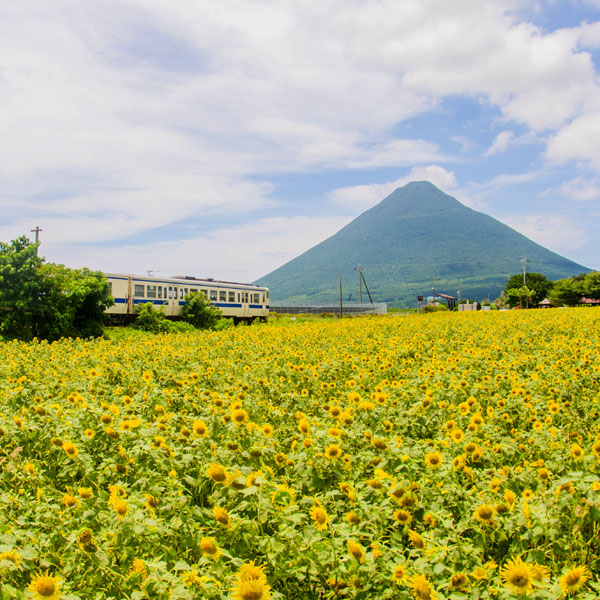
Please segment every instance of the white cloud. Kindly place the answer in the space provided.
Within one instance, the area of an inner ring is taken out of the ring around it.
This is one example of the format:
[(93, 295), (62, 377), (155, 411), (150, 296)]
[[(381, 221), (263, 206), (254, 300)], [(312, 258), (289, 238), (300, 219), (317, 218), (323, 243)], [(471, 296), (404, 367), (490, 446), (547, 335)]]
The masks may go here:
[[(411, 179), (428, 179), (443, 189), (456, 189), (455, 175), (436, 164), (449, 164), (443, 132), (408, 132), (397, 125), (439, 107), (447, 96), (466, 97), (485, 106), (497, 107), (503, 117), (549, 135), (547, 159), (555, 164), (575, 160), (599, 170), (599, 86), (589, 49), (598, 48), (597, 22), (547, 33), (508, 14), (522, 5), (521, 1), (490, 2), (419, 0), (280, 2), (273, 0), (177, 0), (112, 0), (108, 2), (57, 0), (51, 3), (26, 0), (0, 3), (0, 137), (0, 207), (4, 217), (0, 235), (5, 239), (40, 223), (48, 243), (116, 240), (180, 221), (195, 220), (206, 211), (226, 215), (272, 205), (269, 174), (315, 170), (414, 167)], [(345, 193), (354, 206), (374, 204), (382, 187)], [(518, 141), (505, 130), (487, 150), (488, 157), (498, 155)]]
[[(559, 131), (549, 140), (546, 153), (546, 157), (552, 162), (561, 164), (573, 160), (580, 161), (584, 164), (600, 172), (600, 111), (581, 116)], [(596, 98), (600, 101), (600, 95)]]
[(514, 136), (514, 132), (507, 130), (499, 133), (494, 140), (492, 144), (484, 154), (484, 156), (492, 156), (496, 154), (505, 152)]
[(94, 247), (88, 244), (64, 245), (60, 240), (43, 238), (40, 252), (53, 262), (69, 262), (71, 267), (86, 266), (107, 272), (120, 272), (142, 274), (150, 270), (163, 276), (188, 275), (200, 277), (211, 277), (239, 281), (252, 281), (265, 275), (334, 234), (350, 220), (346, 217), (328, 217), (318, 218), (300, 217), (280, 218), (262, 219), (246, 225), (217, 229), (206, 235), (174, 241), (164, 241), (153, 243), (150, 239), (147, 244)]
[(429, 181), (446, 193), (450, 193), (457, 185), (454, 173), (436, 165), (431, 165), (424, 167), (415, 167), (406, 175), (394, 181), (381, 184), (372, 184), (352, 186), (337, 189), (328, 194), (328, 198), (331, 202), (341, 205), (350, 210), (358, 210), (363, 211), (377, 204), (394, 191), (412, 181)]
[(566, 198), (570, 200), (582, 201), (586, 202), (600, 199), (600, 182), (597, 178), (589, 179), (582, 176), (577, 177), (560, 185), (560, 193)]
[(589, 240), (589, 236), (585, 229), (570, 217), (559, 215), (531, 215), (521, 216), (503, 218), (503, 222), (539, 244), (560, 254), (573, 252), (582, 248)]

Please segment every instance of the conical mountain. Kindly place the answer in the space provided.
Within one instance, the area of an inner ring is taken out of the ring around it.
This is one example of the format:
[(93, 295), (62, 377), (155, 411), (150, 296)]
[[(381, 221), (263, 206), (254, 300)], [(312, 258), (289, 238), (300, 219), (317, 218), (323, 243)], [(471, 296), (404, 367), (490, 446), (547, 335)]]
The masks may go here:
[(553, 280), (587, 272), (589, 269), (546, 249), (492, 217), (468, 208), (430, 183), (424, 181), (410, 183), (396, 190), (377, 205), (363, 213), (334, 235), (262, 278), (257, 283), (270, 287), (272, 300), (319, 301), (333, 301), (339, 297), (339, 275), (342, 274), (344, 300), (358, 301), (359, 288), (357, 266), (361, 265), (373, 301), (387, 302), (396, 306), (414, 306), (418, 295), (430, 296), (435, 278), (436, 291), (456, 296), (460, 286), (463, 298), (496, 298), (504, 287), (508, 278), (523, 269), (522, 259), (526, 256), (528, 271), (540, 273)]

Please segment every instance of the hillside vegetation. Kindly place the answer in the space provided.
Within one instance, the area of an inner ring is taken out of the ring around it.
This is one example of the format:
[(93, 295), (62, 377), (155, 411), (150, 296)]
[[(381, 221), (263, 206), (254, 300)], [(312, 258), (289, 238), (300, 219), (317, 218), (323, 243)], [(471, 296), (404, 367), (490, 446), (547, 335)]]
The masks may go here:
[(430, 296), (435, 278), (436, 291), (456, 296), (459, 286), (463, 296), (477, 299), (497, 297), (511, 275), (521, 267), (521, 259), (526, 255), (532, 270), (544, 274), (550, 279), (561, 279), (590, 270), (546, 249), (491, 217), (466, 207), (428, 182), (413, 182), (397, 190), (377, 205), (364, 213), (334, 235), (256, 282), (271, 288), (271, 298), (277, 300), (333, 301), (339, 296), (339, 275), (342, 274), (345, 298), (352, 292), (354, 300), (358, 299), (358, 277), (354, 267), (364, 266), (366, 279), (374, 301), (387, 302), (397, 306), (414, 306), (418, 295)]

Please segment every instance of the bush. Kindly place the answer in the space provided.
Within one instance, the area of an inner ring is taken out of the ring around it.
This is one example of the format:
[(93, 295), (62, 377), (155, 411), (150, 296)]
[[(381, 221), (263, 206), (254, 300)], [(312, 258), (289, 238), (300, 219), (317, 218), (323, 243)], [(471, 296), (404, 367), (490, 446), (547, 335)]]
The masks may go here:
[(221, 311), (210, 303), (202, 293), (186, 295), (184, 299), (185, 303), (181, 310), (181, 316), (184, 321), (199, 329), (214, 329), (221, 318)]
[(138, 313), (133, 326), (136, 329), (153, 333), (166, 332), (169, 327), (169, 323), (162, 309), (155, 309), (151, 301), (137, 306), (137, 311)]
[(74, 270), (58, 264), (46, 263), (44, 258), (38, 256), (36, 245), (23, 236), (8, 244), (0, 242), (0, 334), (8, 339), (30, 340), (34, 337), (53, 340), (63, 337), (82, 337), (101, 336), (105, 323), (104, 310), (113, 303), (105, 276), (100, 272), (93, 272), (86, 268)]

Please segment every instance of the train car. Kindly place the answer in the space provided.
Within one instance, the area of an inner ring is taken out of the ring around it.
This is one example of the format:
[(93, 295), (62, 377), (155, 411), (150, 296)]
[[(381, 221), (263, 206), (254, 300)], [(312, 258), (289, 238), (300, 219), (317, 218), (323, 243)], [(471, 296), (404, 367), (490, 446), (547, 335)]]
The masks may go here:
[(269, 313), (269, 292), (268, 288), (247, 284), (189, 277), (175, 277), (163, 278), (125, 274), (105, 273), (115, 303), (105, 311), (115, 319), (125, 321), (131, 319), (137, 312), (138, 305), (149, 302), (161, 308), (167, 317), (178, 318), (184, 303), (184, 297), (188, 294), (203, 293), (209, 302), (220, 309), (224, 317), (233, 318), (236, 323), (244, 321), (249, 322), (255, 319), (266, 321)]

